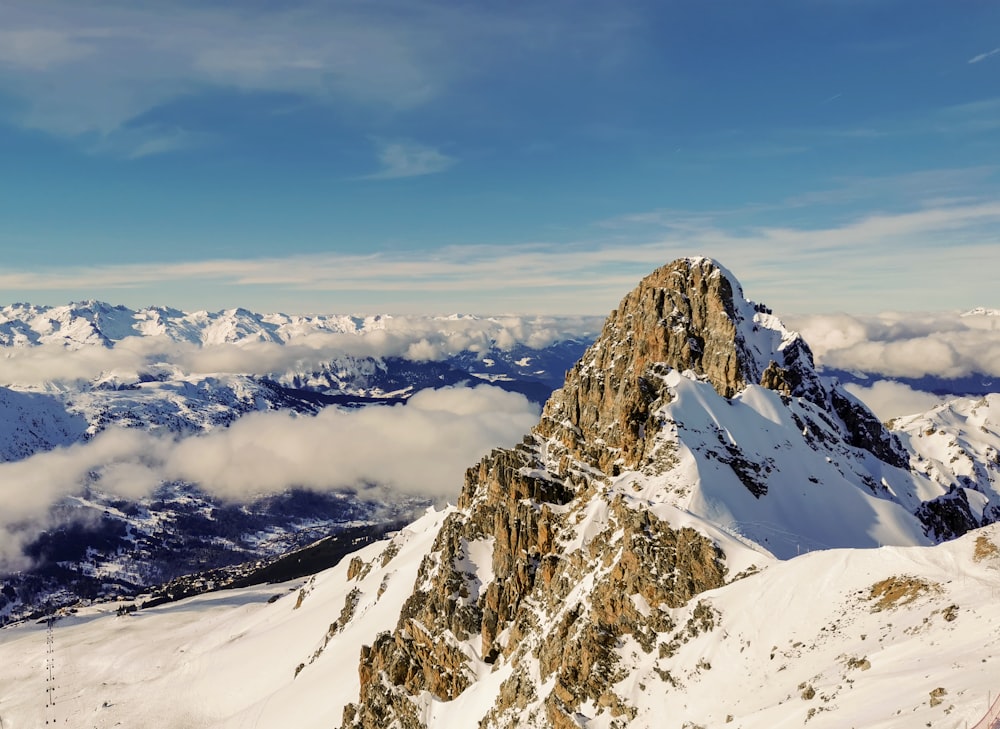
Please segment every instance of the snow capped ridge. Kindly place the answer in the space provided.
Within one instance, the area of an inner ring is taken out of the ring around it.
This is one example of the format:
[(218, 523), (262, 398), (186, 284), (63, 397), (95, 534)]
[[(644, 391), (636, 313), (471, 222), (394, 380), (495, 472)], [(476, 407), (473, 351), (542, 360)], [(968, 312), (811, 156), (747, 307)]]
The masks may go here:
[(111, 348), (129, 337), (162, 335), (175, 342), (211, 346), (223, 344), (264, 343), (287, 344), (308, 343), (313, 336), (344, 335), (359, 337), (390, 334), (402, 338), (457, 336), (463, 346), (471, 341), (488, 344), (488, 334), (502, 347), (520, 342), (532, 348), (540, 348), (556, 342), (581, 337), (589, 340), (596, 322), (592, 317), (484, 317), (462, 314), (447, 316), (395, 316), (384, 314), (360, 316), (332, 314), (291, 315), (282, 313), (262, 314), (240, 307), (214, 312), (203, 311), (187, 312), (164, 306), (153, 306), (135, 310), (94, 300), (53, 307), (18, 303), (0, 307), (0, 346), (25, 347), (53, 343), (74, 349), (97, 344)]
[[(745, 296), (740, 281), (723, 265), (711, 257), (687, 257), (674, 262), (654, 272), (640, 283), (640, 287), (647, 283), (653, 286), (670, 285), (659, 272), (669, 270), (675, 281), (684, 285), (684, 280), (690, 276), (690, 272), (699, 271), (710, 279), (719, 279), (725, 282), (718, 290), (719, 301), (735, 325), (735, 336), (741, 356), (739, 364), (746, 382), (758, 382), (766, 369), (775, 361), (780, 362), (787, 358), (807, 371), (814, 371), (815, 367), (811, 350), (798, 332), (788, 329), (778, 317), (764, 304), (752, 301)], [(689, 296), (700, 292), (685, 292)]]
[(961, 314), (964, 317), (978, 316), (991, 317), (1000, 317), (1000, 309), (992, 309), (984, 307), (976, 307)]
[[(726, 591), (736, 580), (804, 552), (886, 545), (924, 546), (997, 519), (1000, 496), (990, 482), (969, 485), (980, 496), (973, 519), (943, 483), (910, 468), (904, 448), (864, 406), (815, 372), (807, 344), (763, 307), (746, 301), (737, 282), (710, 258), (681, 259), (652, 273), (610, 314), (601, 334), (546, 405), (539, 423), (517, 448), (495, 451), (468, 472), (457, 509), (444, 520), (392, 633), (381, 634), (362, 650), (359, 698), (344, 708), (345, 728), (446, 726), (471, 719), (483, 727), (662, 726), (658, 705), (678, 705), (669, 697), (709, 678), (693, 678), (712, 668), (703, 656), (687, 664), (674, 661), (698, 635), (717, 634), (725, 603), (708, 596)], [(492, 554), (490, 568), (482, 569), (486, 544)], [(456, 712), (477, 706), (475, 718)]]

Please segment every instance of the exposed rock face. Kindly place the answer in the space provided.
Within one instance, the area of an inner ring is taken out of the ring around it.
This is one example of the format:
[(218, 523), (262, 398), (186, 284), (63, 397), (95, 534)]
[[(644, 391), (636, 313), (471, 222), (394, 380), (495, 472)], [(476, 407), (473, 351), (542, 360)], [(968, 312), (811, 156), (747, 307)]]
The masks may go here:
[[(647, 653), (655, 650), (662, 635), (676, 632), (668, 610), (685, 604), (695, 595), (725, 583), (724, 553), (709, 539), (692, 529), (673, 529), (650, 512), (634, 509), (618, 497), (606, 505), (606, 526), (574, 550), (566, 545), (578, 536), (575, 527), (591, 504), (595, 489), (584, 472), (575, 471), (563, 477), (540, 477), (542, 441), (531, 437), (513, 451), (496, 451), (467, 473), (459, 510), (445, 521), (432, 551), (421, 564), (416, 590), (404, 606), (395, 632), (383, 635), (361, 656), (361, 700), (345, 711), (345, 727), (421, 726), (414, 698), (426, 692), (440, 701), (454, 699), (475, 679), (477, 668), (503, 662), (516, 666), (483, 726), (509, 726), (525, 719), (520, 713), (533, 706), (530, 722), (537, 726), (578, 726), (573, 716), (582, 703), (591, 702), (626, 720), (631, 709), (612, 689), (619, 676), (616, 650), (623, 636), (631, 636)], [(554, 685), (547, 696), (536, 696), (532, 674), (537, 671)], [(474, 553), (489, 556), (489, 564), (474, 564)], [(584, 592), (578, 588), (587, 577), (594, 582)], [(462, 644), (471, 638), (477, 650), (471, 652)]]
[(861, 403), (837, 389), (832, 389), (831, 400), (834, 410), (846, 427), (848, 442), (857, 447), (867, 450), (884, 462), (903, 468), (907, 467), (907, 455), (899, 442), (869, 410)]
[(656, 432), (657, 424), (649, 418), (663, 397), (660, 375), (666, 370), (691, 371), (707, 380), (720, 395), (730, 398), (749, 384), (758, 384), (788, 396), (801, 396), (840, 418), (848, 441), (886, 462), (905, 468), (906, 456), (900, 445), (867, 409), (840, 389), (824, 386), (815, 370), (811, 350), (797, 333), (786, 331), (766, 307), (746, 301), (737, 281), (712, 259), (680, 259), (649, 274), (608, 317), (600, 336), (568, 374), (565, 385), (546, 404), (537, 433), (559, 439), (574, 456), (609, 474), (639, 466), (648, 452), (646, 434)]
[[(467, 472), (457, 511), (448, 516), (420, 568), (414, 591), (404, 605), (394, 632), (381, 634), (361, 656), (359, 702), (345, 708), (344, 727), (419, 727), (435, 701), (452, 701), (487, 675), (507, 671), (488, 713), (468, 719), (482, 726), (577, 727), (586, 715), (605, 714), (609, 726), (626, 726), (636, 710), (614, 688), (625, 678), (621, 664), (624, 646), (665, 661), (693, 636), (714, 626), (713, 607), (694, 598), (733, 579), (720, 538), (672, 520), (668, 496), (658, 504), (629, 492), (629, 473), (662, 474), (677, 466), (665, 410), (674, 395), (667, 381), (678, 372), (690, 372), (728, 400), (757, 383), (781, 395), (758, 398), (778, 404), (806, 403), (785, 415), (788, 431), (816, 451), (834, 443), (832, 454), (861, 462), (861, 448), (891, 467), (907, 465), (899, 444), (860, 403), (816, 374), (808, 346), (762, 307), (746, 301), (734, 279), (711, 259), (681, 259), (650, 274), (609, 317), (601, 334), (546, 405), (540, 422), (516, 449), (496, 450)], [(745, 453), (715, 424), (712, 462), (726, 465), (758, 502), (768, 497), (768, 478), (774, 459), (766, 453)], [(928, 517), (955, 529), (962, 525), (939, 509), (928, 509)], [(874, 495), (886, 490), (866, 471), (857, 479)], [(666, 691), (678, 680), (655, 664)], [(845, 480), (850, 477), (828, 456), (823, 464)]]
[(710, 260), (680, 260), (647, 276), (610, 314), (598, 339), (568, 375), (564, 387), (547, 402), (538, 431), (545, 437), (558, 436), (573, 455), (608, 473), (637, 465), (643, 455), (645, 433), (653, 403), (661, 396), (653, 366), (692, 371), (707, 378), (721, 395), (729, 396), (760, 377), (749, 357), (741, 357), (732, 284)]
[(982, 525), (972, 513), (967, 495), (963, 489), (953, 486), (947, 493), (935, 499), (925, 502), (918, 510), (917, 515), (937, 540), (944, 540), (952, 539)]

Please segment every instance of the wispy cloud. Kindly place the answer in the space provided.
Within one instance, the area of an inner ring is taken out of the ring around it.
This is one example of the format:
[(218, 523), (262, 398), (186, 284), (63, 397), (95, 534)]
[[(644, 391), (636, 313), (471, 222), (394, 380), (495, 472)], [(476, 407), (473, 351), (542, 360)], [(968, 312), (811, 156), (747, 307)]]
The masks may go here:
[(27, 29), (0, 30), (0, 65), (36, 71), (43, 71), (50, 68), (78, 61), (91, 54), (95, 50), (87, 40), (89, 34), (85, 33), (79, 34), (58, 30), (26, 28)]
[(970, 64), (974, 64), (979, 63), (995, 55), (1000, 54), (1000, 47), (991, 50), (987, 52), (979, 54), (969, 59), (968, 62)]
[(456, 163), (456, 159), (444, 154), (432, 147), (410, 141), (396, 141), (376, 140), (378, 160), (381, 166), (380, 170), (365, 177), (364, 179), (379, 180), (403, 178), (433, 174), (444, 171)]
[[(252, 94), (282, 93), (326, 105), (349, 108), (358, 124), (424, 106), (470, 76), (486, 76), (510, 61), (512, 47), (521, 58), (537, 59), (560, 54), (553, 38), (561, 39), (596, 65), (611, 54), (621, 54), (620, 37), (629, 27), (609, 20), (610, 13), (590, 6), (568, 15), (556, 4), (527, 5), (515, 11), (496, 12), (484, 5), (440, 2), (408, 3), (391, 0), (378, 3), (301, 1), (293, 3), (162, 2), (104, 5), (63, 0), (9, 0), (4, 3), (0, 47), (0, 92), (15, 102), (3, 112), (9, 123), (65, 137), (102, 136), (114, 134), (132, 121), (176, 99), (226, 89)], [(420, 159), (410, 155), (396, 162), (399, 170), (419, 169)], [(422, 160), (428, 168), (442, 161), (436, 158)]]
[[(433, 250), (385, 252), (362, 255), (317, 255), (239, 260), (224, 259), (154, 264), (124, 264), (25, 271), (7, 270), (0, 275), (0, 290), (88, 292), (97, 288), (142, 289), (144, 295), (197, 281), (221, 299), (219, 309), (246, 298), (242, 291), (322, 291), (329, 307), (337, 295), (356, 311), (358, 300), (407, 302), (399, 311), (477, 311), (481, 312), (522, 311), (529, 301), (532, 313), (602, 313), (612, 308), (642, 275), (680, 255), (716, 256), (740, 277), (752, 298), (763, 299), (780, 312), (852, 311), (861, 312), (890, 308), (937, 309), (996, 304), (972, 298), (994, 292), (996, 252), (1000, 247), (1000, 201), (989, 199), (923, 206), (855, 217), (824, 227), (783, 227), (741, 224), (712, 215), (660, 214), (655, 227), (645, 221), (637, 231), (615, 230), (607, 238), (577, 243), (457, 246)], [(388, 309), (385, 303), (375, 305), (376, 312)]]
[(147, 134), (145, 138), (130, 147), (128, 154), (129, 159), (137, 159), (196, 147), (209, 137), (207, 135), (195, 133), (180, 129), (175, 129), (163, 132), (157, 131)]
[[(831, 179), (829, 186), (801, 192), (776, 201), (764, 203), (751, 202), (736, 206), (705, 209), (696, 212), (669, 208), (625, 214), (599, 221), (597, 226), (613, 231), (626, 231), (641, 226), (657, 229), (688, 230), (692, 233), (714, 226), (731, 229), (746, 228), (761, 216), (806, 209), (820, 210), (838, 207), (857, 209), (862, 202), (866, 209), (899, 210), (889, 215), (902, 215), (906, 210), (946, 209), (965, 204), (972, 205), (987, 201), (1000, 194), (1000, 182), (997, 178), (998, 167), (980, 164), (973, 167), (928, 169), (886, 175), (842, 176)], [(826, 218), (827, 214), (818, 214), (817, 218)], [(855, 219), (861, 219), (861, 214), (854, 214)]]
[(239, 12), (208, 4), (188, 5), (157, 4), (110, 10), (55, 0), (32, 3), (15, 1), (5, 9), (5, 34), (0, 49), (0, 89), (24, 102), (12, 120), (24, 126), (70, 137), (85, 133), (109, 134), (141, 114), (176, 97), (213, 87), (255, 92), (287, 92), (328, 101), (343, 100), (400, 108), (419, 104), (436, 94), (453, 77), (421, 32), (434, 20), (419, 12), (410, 25), (393, 19), (392, 13), (352, 12), (347, 5), (332, 6), (329, 11), (298, 6), (280, 10), (245, 9)]
[(100, 136), (85, 150), (91, 154), (134, 160), (185, 150), (195, 149), (209, 143), (214, 138), (210, 134), (188, 130), (178, 127), (166, 128), (160, 125), (129, 125)]
[(985, 191), (997, 187), (995, 180), (998, 170), (995, 166), (982, 165), (973, 167), (920, 170), (888, 175), (847, 176), (834, 179), (829, 188), (799, 193), (778, 204), (787, 208), (798, 208), (816, 205), (836, 205), (883, 200), (885, 204), (909, 204), (918, 207), (926, 207), (929, 201), (950, 199), (971, 202), (981, 199)]

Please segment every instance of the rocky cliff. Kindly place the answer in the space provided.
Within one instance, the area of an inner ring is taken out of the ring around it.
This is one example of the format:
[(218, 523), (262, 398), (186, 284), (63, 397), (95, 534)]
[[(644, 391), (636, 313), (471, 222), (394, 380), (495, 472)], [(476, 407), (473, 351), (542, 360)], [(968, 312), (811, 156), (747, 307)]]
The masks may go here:
[(762, 306), (747, 301), (733, 276), (711, 259), (681, 259), (650, 274), (610, 315), (601, 334), (546, 405), (540, 422), (516, 449), (495, 451), (467, 472), (457, 509), (445, 519), (392, 631), (381, 633), (361, 654), (359, 699), (344, 709), (343, 726), (416, 728), (432, 723), (439, 702), (469, 701), (469, 726), (578, 727), (599, 716), (602, 726), (627, 726), (638, 711), (624, 687), (637, 660), (651, 661), (658, 685), (649, 690), (669, 692), (681, 680), (670, 658), (692, 638), (715, 627), (716, 613), (699, 595), (751, 573), (777, 556), (820, 547), (929, 543), (927, 528), (914, 514), (924, 503), (929, 485), (910, 472), (903, 447), (864, 406), (816, 373), (808, 346)]
[[(415, 591), (404, 605), (395, 631), (379, 635), (373, 646), (362, 651), (360, 701), (345, 710), (344, 725), (363, 727), (422, 727), (427, 701), (452, 701), (494, 667), (504, 667), (495, 703), (482, 719), (482, 726), (578, 726), (574, 716), (587, 704), (626, 722), (634, 710), (612, 688), (623, 674), (617, 649), (628, 638), (647, 651), (669, 651), (670, 643), (681, 643), (713, 620), (710, 609), (703, 610), (695, 619), (678, 625), (668, 613), (704, 591), (724, 584), (728, 571), (725, 555), (716, 542), (693, 528), (676, 528), (649, 511), (636, 509), (622, 498), (600, 499), (604, 490), (594, 473), (574, 470), (561, 477), (543, 474), (541, 442), (531, 438), (514, 451), (496, 451), (468, 472), (458, 511), (447, 517), (430, 553), (421, 564)], [(596, 531), (584, 535), (579, 527), (585, 523)]]
[(708, 382), (719, 395), (729, 399), (751, 383), (811, 401), (839, 420), (839, 430), (851, 444), (868, 450), (885, 462), (904, 466), (906, 458), (900, 446), (866, 408), (840, 389), (823, 384), (815, 370), (811, 350), (798, 333), (787, 331), (767, 307), (747, 301), (737, 280), (718, 263), (708, 258), (682, 259), (661, 268), (644, 278), (609, 316), (598, 339), (568, 375), (565, 384), (547, 403), (538, 431), (544, 438), (557, 437), (573, 455), (608, 473), (639, 466), (648, 448), (646, 433), (655, 431), (650, 416), (663, 395), (659, 376), (669, 369), (692, 373)]

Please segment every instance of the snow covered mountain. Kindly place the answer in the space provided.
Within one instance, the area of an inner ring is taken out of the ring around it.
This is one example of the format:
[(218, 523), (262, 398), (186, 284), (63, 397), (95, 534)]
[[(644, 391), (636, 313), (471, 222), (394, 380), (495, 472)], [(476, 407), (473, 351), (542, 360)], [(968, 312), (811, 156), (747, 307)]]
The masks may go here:
[[(599, 321), (591, 317), (416, 317), (259, 314), (240, 308), (217, 312), (184, 312), (160, 306), (134, 310), (94, 300), (56, 307), (15, 304), (0, 308), (0, 384), (23, 390), (62, 391), (80, 389), (111, 391), (149, 389), (154, 382), (178, 382), (210, 389), (214, 384), (207, 376), (242, 375), (243, 388), (266, 382), (293, 398), (307, 392), (336, 398), (337, 403), (382, 398), (404, 398), (421, 389), (472, 379), (490, 382), (543, 402), (591, 339)], [(267, 389), (254, 395), (272, 400), (281, 396)]]
[[(673, 627), (656, 636), (652, 649), (627, 635), (613, 645), (615, 693), (632, 711), (615, 716), (610, 708), (588, 701), (567, 723), (541, 714), (529, 726), (773, 729), (777, 727), (896, 729), (913, 726), (958, 729), (975, 726), (997, 694), (1000, 611), (1000, 531), (996, 524), (939, 546), (822, 550), (781, 562), (730, 543), (731, 559), (748, 560), (760, 566), (677, 607), (651, 607), (636, 596), (622, 595), (627, 603)], [(153, 726), (165, 729), (326, 729), (343, 725), (343, 707), (358, 700), (358, 654), (398, 623), (400, 608), (413, 589), (422, 560), (451, 511), (430, 513), (386, 541), (372, 544), (338, 566), (306, 580), (218, 592), (131, 613), (114, 605), (95, 605), (60, 618), (53, 626), (50, 645), (45, 624), (27, 623), (0, 629), (0, 719), (8, 729), (35, 727), (47, 720), (78, 727)], [(419, 725), (454, 728), (475, 727), (501, 695), (513, 696), (533, 685), (543, 699), (560, 690), (554, 676), (534, 676), (519, 689), (509, 662), (482, 663), (471, 645), (467, 659), (480, 673), (460, 697), (446, 702), (425, 693), (416, 720)], [(47, 659), (54, 662), (54, 702), (47, 705)], [(529, 649), (535, 634), (556, 625), (531, 626)], [(484, 555), (472, 549), (468, 567)]]
[[(434, 725), (439, 705), (479, 693), (480, 726), (618, 726), (654, 713), (662, 691), (677, 687), (668, 663), (692, 637), (715, 628), (719, 616), (694, 598), (778, 560), (816, 549), (925, 545), (980, 524), (955, 504), (954, 489), (911, 467), (903, 445), (861, 404), (815, 371), (807, 345), (761, 306), (747, 301), (732, 275), (710, 259), (682, 259), (651, 274), (612, 313), (598, 338), (545, 407), (540, 423), (516, 450), (496, 451), (469, 472), (457, 511), (447, 517), (391, 632), (381, 634), (362, 653), (360, 699), (345, 709), (345, 726)], [(973, 491), (986, 521), (995, 521), (1000, 498), (993, 480), (955, 487), (967, 500)], [(651, 696), (631, 688), (633, 678), (644, 683), (661, 678)], [(995, 414), (981, 414), (995, 434)], [(688, 611), (682, 622), (671, 611)]]
[[(517, 447), (495, 450), (467, 471), (457, 506), (428, 513), (389, 540), (369, 545), (333, 569), (292, 585), (219, 593), (116, 617), (88, 607), (55, 624), (62, 699), (48, 710), (55, 721), (196, 727), (678, 727), (959, 727), (983, 717), (996, 676), (1000, 583), (998, 448), (1000, 417), (996, 397), (963, 402), (885, 426), (835, 381), (816, 372), (809, 347), (763, 306), (747, 301), (732, 274), (708, 258), (679, 260), (652, 273), (612, 312), (599, 336), (546, 404), (540, 420)], [(40, 673), (49, 645), (40, 625), (0, 630), (0, 716), (11, 726), (25, 726), (37, 713), (44, 685)]]
[(889, 424), (894, 433), (898, 434), (909, 452), (911, 470), (930, 480), (947, 492), (921, 506), (920, 516), (927, 524), (934, 524), (938, 538), (950, 538), (962, 533), (971, 526), (997, 521), (1000, 515), (995, 494), (1000, 492), (1000, 431), (997, 426), (1000, 421), (1000, 394), (990, 394), (983, 397), (955, 399), (939, 406), (924, 414), (898, 418)]
[[(158, 306), (139, 310), (90, 301), (55, 307), (16, 304), (0, 308), (0, 464), (35, 463), (28, 459), (51, 451), (70, 456), (89, 444), (120, 442), (139, 432), (158, 436), (138, 443), (130, 467), (148, 461), (142, 450), (224, 431), (248, 415), (286, 413), (308, 418), (328, 409), (404, 403), (421, 391), (463, 384), (487, 383), (542, 404), (592, 338), (587, 319), (518, 318), (260, 315), (243, 309), (188, 313)], [(84, 598), (133, 593), (190, 572), (279, 554), (345, 527), (370, 524), (377, 535), (384, 526), (426, 507), (432, 497), (408, 492), (385, 504), (380, 496), (347, 491), (315, 494), (290, 481), (286, 493), (262, 493), (233, 501), (196, 482), (166, 476), (155, 490), (130, 484), (128, 475), (112, 491), (95, 477), (109, 462), (96, 461), (63, 487), (64, 498), (53, 497), (50, 513), (30, 519), (0, 518), (0, 622)], [(28, 471), (0, 470), (0, 480), (24, 480)], [(12, 567), (3, 558), (19, 547), (27, 559)], [(5, 487), (5, 499), (18, 499), (14, 483)]]
[(0, 308), (0, 342), (5, 346), (26, 346), (53, 343), (72, 348), (93, 345), (109, 347), (130, 336), (163, 336), (172, 341), (202, 344), (215, 344), (256, 341), (261, 342), (286, 342), (297, 336), (318, 332), (351, 333), (379, 329), (383, 317), (318, 316), (308, 317), (279, 314), (263, 315), (239, 308), (216, 312), (201, 311), (190, 313), (167, 307), (150, 307), (138, 310), (94, 300), (89, 300), (56, 307), (17, 303)]

